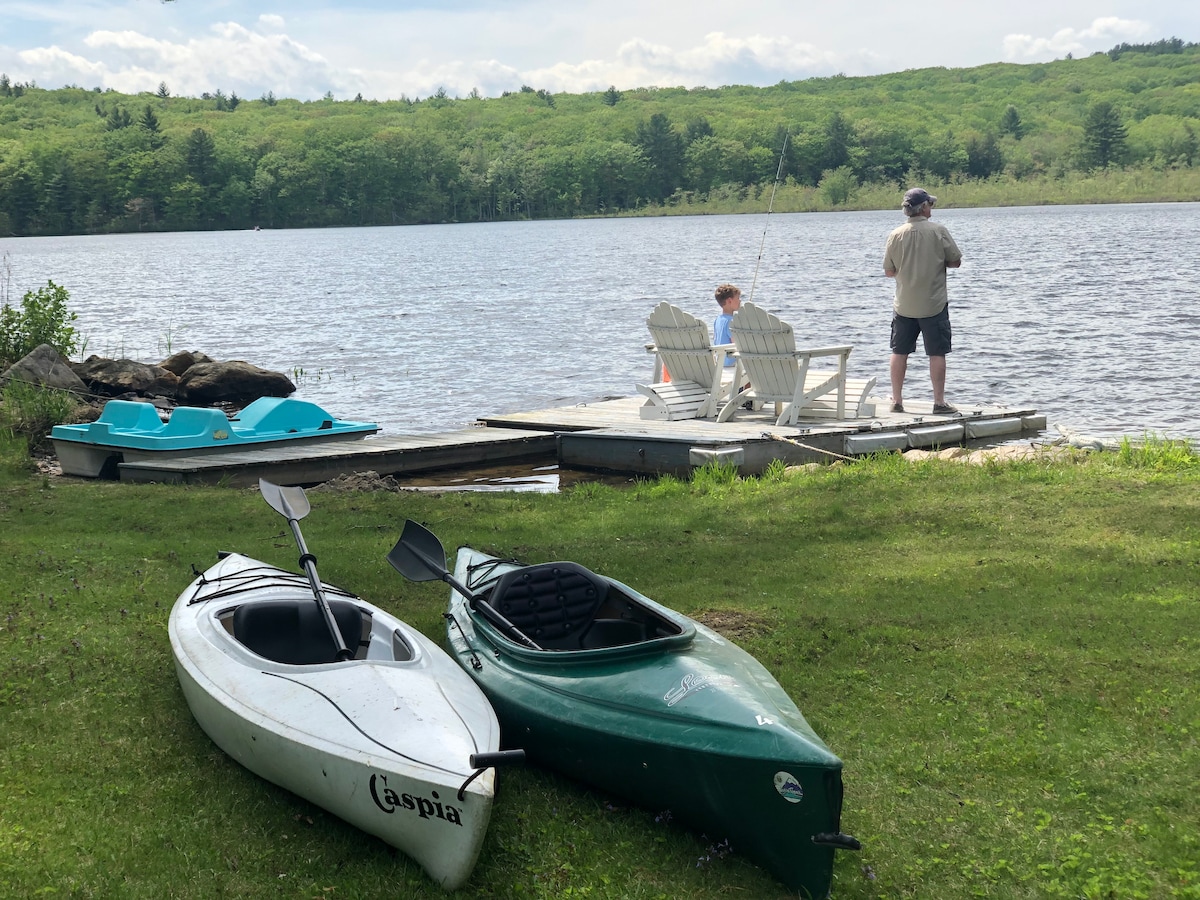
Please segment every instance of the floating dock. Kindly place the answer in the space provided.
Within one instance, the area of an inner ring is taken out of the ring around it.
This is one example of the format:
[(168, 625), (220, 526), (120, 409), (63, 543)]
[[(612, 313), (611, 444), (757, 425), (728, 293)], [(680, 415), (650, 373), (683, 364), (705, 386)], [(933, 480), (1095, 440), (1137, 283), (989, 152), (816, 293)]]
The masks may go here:
[(354, 441), (334, 441), (239, 452), (154, 460), (141, 459), (117, 465), (120, 481), (255, 486), (261, 477), (285, 486), (321, 483), (343, 475), (372, 471), (383, 476), (528, 460), (553, 460), (557, 440), (553, 432), (509, 429), (489, 429), (480, 427), (445, 433), (409, 436), (383, 436)]
[[(954, 446), (977, 440), (1003, 440), (1044, 431), (1047, 421), (1032, 408), (985, 407), (963, 408), (954, 416), (934, 415), (930, 404), (907, 404), (907, 413), (889, 413), (849, 420), (814, 419), (791, 426), (775, 426), (775, 417), (767, 410), (738, 412), (733, 420), (719, 424), (714, 420), (653, 421), (639, 418), (640, 397), (580, 406), (484, 418), (487, 427), (534, 427), (534, 421), (554, 428), (558, 436), (558, 464), (570, 468), (599, 469), (636, 474), (685, 474), (711, 460), (735, 464), (743, 474), (761, 474), (775, 459), (789, 465), (863, 456), (879, 452)], [(881, 400), (875, 408), (887, 408)]]
[[(769, 410), (740, 410), (731, 421), (719, 424), (714, 420), (653, 421), (640, 418), (641, 396), (481, 418), (477, 427), (439, 434), (373, 437), (351, 442), (313, 443), (294, 447), (170, 459), (125, 461), (117, 465), (121, 481), (255, 485), (261, 476), (280, 484), (313, 484), (364, 471), (393, 476), (482, 465), (541, 460), (572, 469), (600, 470), (638, 475), (676, 474), (681, 476), (711, 460), (735, 464), (745, 475), (761, 474), (775, 459), (789, 465), (911, 449), (955, 446), (980, 439), (999, 442), (1045, 431), (1046, 419), (1031, 408), (963, 405), (955, 416), (933, 415), (931, 404), (906, 403), (907, 411), (849, 420), (813, 419), (791, 426), (777, 426)], [(887, 403), (879, 399), (875, 409), (887, 409)]]

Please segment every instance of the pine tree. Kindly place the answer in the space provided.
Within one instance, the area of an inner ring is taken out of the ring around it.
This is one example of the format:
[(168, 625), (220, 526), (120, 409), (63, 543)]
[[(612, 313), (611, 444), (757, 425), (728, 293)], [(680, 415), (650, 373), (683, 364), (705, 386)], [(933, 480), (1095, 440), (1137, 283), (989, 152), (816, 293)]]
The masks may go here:
[(681, 182), (683, 168), (684, 144), (682, 136), (674, 131), (668, 116), (663, 113), (654, 113), (647, 122), (639, 123), (636, 129), (636, 144), (641, 147), (650, 165), (651, 170), (647, 186), (651, 198), (660, 201), (671, 195)]
[(193, 130), (185, 141), (184, 153), (188, 174), (200, 185), (207, 186), (211, 184), (214, 179), (217, 161), (215, 143), (209, 133), (204, 128), (198, 128)]
[(1019, 140), (1024, 134), (1025, 128), (1018, 111), (1015, 106), (1009, 104), (1001, 118), (999, 127), (1001, 133), (1010, 135)]
[(157, 134), (160, 130), (160, 126), (159, 121), (150, 105), (147, 105), (138, 123), (141, 127), (152, 134)]
[(1121, 121), (1119, 112), (1110, 101), (1097, 101), (1089, 109), (1085, 118), (1081, 154), (1083, 164), (1090, 168), (1102, 168), (1112, 165), (1119, 165), (1124, 161), (1126, 153), (1127, 130)]
[(132, 123), (132, 119), (129, 113), (123, 107), (116, 105), (107, 113), (106, 129), (110, 131), (116, 131), (129, 127)]

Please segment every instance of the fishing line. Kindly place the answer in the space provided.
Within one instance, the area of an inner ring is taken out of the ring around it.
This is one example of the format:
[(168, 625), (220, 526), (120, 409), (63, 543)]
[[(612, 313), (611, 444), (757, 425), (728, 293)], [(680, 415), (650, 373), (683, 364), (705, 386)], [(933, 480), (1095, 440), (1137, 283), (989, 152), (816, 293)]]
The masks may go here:
[(772, 190), (767, 213), (767, 223), (765, 224), (751, 287), (747, 299), (752, 300), (763, 253), (769, 220), (776, 192), (780, 179), (786, 153), (786, 149), (790, 134), (790, 130), (785, 133), (785, 137), (778, 164), (776, 178)]

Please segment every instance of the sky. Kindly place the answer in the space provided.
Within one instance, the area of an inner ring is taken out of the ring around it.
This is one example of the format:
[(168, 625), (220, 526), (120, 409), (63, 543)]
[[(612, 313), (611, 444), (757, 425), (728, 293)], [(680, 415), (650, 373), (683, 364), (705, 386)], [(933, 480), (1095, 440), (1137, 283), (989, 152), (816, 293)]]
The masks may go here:
[(1200, 2), (1193, 0), (926, 0), (922, 3), (839, 0), (745, 0), (416, 0), (258, 0), (0, 0), (0, 70), (14, 81), (51, 89), (69, 85), (133, 93), (167, 87), (172, 95), (197, 96), (218, 90), (250, 100), (267, 95), (313, 101), (331, 93), (337, 100), (424, 98), (443, 88), (451, 97), (497, 96), (525, 85), (557, 94), (646, 87), (756, 85), (840, 74), (859, 76), (935, 66), (958, 68), (997, 62), (1034, 63), (1107, 50), (1120, 43), (1148, 42), (1171, 37), (1200, 43)]

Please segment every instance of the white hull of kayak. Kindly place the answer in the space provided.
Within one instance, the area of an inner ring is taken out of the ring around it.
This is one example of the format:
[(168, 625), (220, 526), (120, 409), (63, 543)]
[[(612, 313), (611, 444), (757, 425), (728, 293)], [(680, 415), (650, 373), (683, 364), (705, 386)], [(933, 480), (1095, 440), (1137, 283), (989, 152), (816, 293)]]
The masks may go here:
[(281, 664), (253, 653), (233, 635), (232, 616), (238, 606), (264, 601), (316, 602), (305, 578), (233, 553), (203, 574), (183, 592), (169, 616), (169, 635), (180, 683), (195, 720), (221, 749), (252, 772), (303, 797), (408, 854), (444, 889), (459, 888), (471, 874), (487, 829), (494, 793), (494, 771), (483, 771), (460, 793), (460, 788), (474, 773), (470, 755), (498, 750), (499, 728), (494, 712), (478, 687), (447, 654), (423, 635), (378, 608), (327, 586), (328, 596), (344, 598), (370, 616), (370, 629), (353, 660), (302, 665)]

